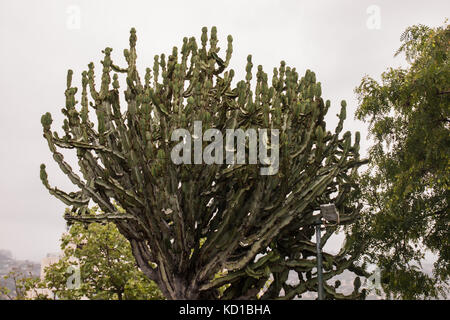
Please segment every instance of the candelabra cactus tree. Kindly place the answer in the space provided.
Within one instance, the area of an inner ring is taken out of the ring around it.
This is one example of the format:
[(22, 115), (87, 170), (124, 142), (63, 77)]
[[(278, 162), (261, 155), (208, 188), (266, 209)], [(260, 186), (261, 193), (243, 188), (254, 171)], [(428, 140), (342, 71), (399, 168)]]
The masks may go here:
[[(273, 72), (271, 83), (260, 65), (254, 73), (252, 57), (248, 55), (245, 79), (233, 85), (234, 71), (228, 67), (232, 53), (232, 37), (228, 35), (228, 44), (224, 57), (219, 57), (217, 32), (214, 26), (210, 32), (203, 27), (200, 44), (193, 38), (184, 38), (181, 50), (174, 46), (172, 54), (155, 56), (153, 68), (148, 68), (142, 80), (136, 68), (136, 31), (131, 29), (129, 48), (123, 51), (128, 65), (122, 68), (112, 61), (111, 48), (105, 48), (100, 88), (96, 87), (93, 62), (82, 74), (81, 102), (76, 101), (77, 88), (72, 86), (72, 70), (67, 74), (66, 104), (62, 111), (64, 115), (63, 136), (51, 131), (52, 118), (49, 112), (42, 116), (43, 133), (54, 159), (61, 169), (78, 188), (78, 192), (67, 193), (49, 185), (45, 165), (41, 165), (41, 180), (50, 193), (72, 208), (65, 216), (66, 221), (112, 221), (130, 242), (138, 267), (152, 280), (156, 282), (168, 299), (198, 299), (277, 298), (290, 299), (317, 288), (314, 235), (315, 212), (321, 204), (333, 202), (341, 213), (340, 224), (349, 223), (357, 216), (360, 208), (348, 202), (348, 195), (358, 189), (352, 181), (358, 167), (366, 162), (359, 158), (359, 133), (352, 144), (350, 132), (341, 135), (347, 107), (343, 101), (338, 124), (334, 132), (327, 131), (324, 118), (331, 104), (321, 98), (321, 86), (309, 69), (303, 77), (283, 62)], [(264, 164), (175, 164), (169, 156), (176, 142), (171, 140), (171, 133), (178, 128), (192, 129), (194, 121), (202, 121), (203, 129), (266, 128), (279, 130), (279, 169), (271, 175), (261, 175), (259, 169)], [(348, 269), (365, 274), (354, 262), (359, 252), (352, 246), (344, 246), (338, 255), (324, 254), (324, 281)], [(81, 176), (73, 171), (58, 148), (75, 149)], [(325, 283), (325, 295), (330, 298), (345, 298), (336, 288)], [(294, 285), (286, 282), (290, 270), (298, 272), (299, 282)], [(93, 214), (86, 210), (90, 200), (98, 205), (102, 213)], [(124, 96), (120, 96), (119, 77), (126, 77)], [(355, 290), (348, 298), (359, 298), (362, 293), (356, 280)], [(325, 228), (324, 243), (338, 226)], [(251, 85), (255, 73), (256, 85)], [(285, 296), (278, 296), (283, 288)], [(89, 117), (95, 111), (95, 120)]]

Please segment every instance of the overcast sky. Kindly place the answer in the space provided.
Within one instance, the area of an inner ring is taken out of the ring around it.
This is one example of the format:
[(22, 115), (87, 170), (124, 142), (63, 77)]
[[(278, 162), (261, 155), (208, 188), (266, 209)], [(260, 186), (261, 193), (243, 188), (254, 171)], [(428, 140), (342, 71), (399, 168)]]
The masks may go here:
[(269, 72), (283, 60), (303, 74), (306, 69), (315, 70), (317, 78), (322, 84), (323, 97), (332, 101), (327, 123), (330, 130), (334, 129), (341, 99), (346, 99), (349, 104), (345, 129), (362, 133), (362, 151), (367, 150), (366, 125), (354, 120), (353, 113), (356, 107), (356, 98), (353, 91), (365, 74), (378, 78), (387, 67), (404, 65), (402, 58), (394, 58), (393, 54), (398, 47), (400, 34), (408, 26), (420, 23), (435, 27), (442, 24), (450, 10), (450, 1), (259, 1), (96, 1), (0, 0), (0, 171), (0, 249), (9, 249), (17, 259), (39, 260), (48, 253), (59, 251), (59, 238), (66, 227), (62, 215), (66, 206), (50, 195), (39, 180), (39, 164), (47, 163), (50, 183), (68, 191), (75, 189), (56, 166), (42, 136), (40, 116), (50, 111), (55, 119), (53, 129), (60, 128), (62, 124), (60, 110), (64, 104), (64, 94), (67, 68), (74, 69), (76, 86), (80, 86), (80, 74), (91, 60), (98, 66), (102, 57), (101, 50), (108, 46), (114, 48), (112, 59), (124, 66), (122, 51), (128, 47), (129, 28), (136, 27), (138, 37), (138, 65), (143, 73), (146, 66), (152, 66), (154, 54), (169, 53), (174, 45), (180, 46), (184, 36), (200, 36), (202, 26), (217, 26), (222, 53), (226, 47), (226, 35), (231, 34), (234, 39), (234, 49), (231, 67), (242, 77), (247, 55), (252, 53), (254, 65), (262, 65)]

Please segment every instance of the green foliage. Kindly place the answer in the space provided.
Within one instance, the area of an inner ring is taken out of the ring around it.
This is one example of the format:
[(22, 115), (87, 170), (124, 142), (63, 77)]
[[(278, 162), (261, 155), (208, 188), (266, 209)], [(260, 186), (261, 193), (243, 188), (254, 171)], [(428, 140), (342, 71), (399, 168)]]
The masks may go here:
[[(448, 25), (433, 29), (420, 25), (408, 28), (402, 35), (402, 45), (396, 54), (405, 54), (409, 64), (408, 68), (389, 69), (381, 75), (381, 82), (365, 76), (356, 91), (359, 97), (359, 105), (356, 115), (358, 119), (365, 120), (370, 124), (370, 134), (374, 142), (370, 150), (371, 168), (361, 177), (362, 197), (367, 208), (359, 227), (360, 237), (370, 244), (367, 249), (368, 256), (384, 270), (384, 288), (389, 295), (406, 298), (435, 297), (444, 293), (450, 272), (449, 230), (450, 132), (450, 76), (449, 53), (450, 30)], [(427, 275), (419, 267), (427, 249), (438, 256), (433, 276)]]
[[(128, 241), (120, 234), (113, 223), (100, 224), (95, 222), (88, 225), (76, 222), (72, 225), (67, 233), (63, 235), (61, 244), (64, 254), (60, 260), (45, 269), (45, 278), (37, 284), (37, 288), (47, 288), (60, 299), (87, 299), (126, 300), (151, 300), (164, 298), (154, 282), (149, 280), (137, 267)], [(73, 273), (73, 269), (68, 269), (72, 266), (80, 271), (81, 280), (79, 288), (71, 288), (67, 286), (68, 277)]]
[(7, 287), (2, 285), (2, 282), (0, 281), (0, 298), (5, 298), (9, 300), (28, 300), (33, 296), (39, 299), (46, 299), (46, 297), (40, 294), (37, 290), (39, 282), (39, 278), (35, 277), (29, 272), (25, 272), (18, 270), (12, 270), (5, 275), (0, 280), (11, 280), (14, 285), (14, 289), (12, 290)]
[[(130, 243), (133, 254), (140, 268), (147, 277), (155, 281), (165, 296), (170, 299), (255, 298), (272, 274), (274, 279), (261, 299), (277, 298), (281, 289), (285, 290), (285, 300), (317, 288), (317, 274), (310, 274), (314, 266), (309, 257), (315, 255), (314, 232), (315, 212), (322, 203), (334, 202), (340, 211), (342, 224), (351, 223), (361, 209), (348, 201), (347, 197), (359, 187), (355, 183), (358, 167), (367, 162), (359, 158), (359, 135), (352, 144), (350, 131), (341, 135), (346, 114), (346, 103), (342, 102), (337, 129), (332, 132), (327, 130), (324, 118), (331, 104), (321, 98), (322, 90), (313, 71), (307, 70), (303, 76), (283, 61), (273, 71), (271, 82), (261, 66), (254, 72), (253, 56), (248, 55), (245, 80), (235, 81), (235, 71), (228, 68), (233, 48), (231, 35), (227, 39), (225, 57), (219, 57), (217, 30), (213, 27), (208, 40), (208, 29), (203, 27), (200, 44), (193, 38), (184, 38), (181, 49), (174, 47), (170, 55), (155, 55), (153, 68), (147, 68), (142, 82), (136, 67), (136, 30), (131, 28), (129, 49), (123, 51), (128, 65), (124, 68), (114, 65), (111, 48), (105, 48), (100, 89), (96, 87), (93, 62), (82, 74), (81, 108), (77, 107), (75, 96), (77, 88), (72, 86), (72, 71), (68, 73), (63, 137), (50, 130), (51, 116), (43, 116), (43, 133), (55, 161), (79, 191), (68, 193), (50, 186), (45, 168), (41, 166), (41, 180), (51, 194), (72, 207), (72, 211), (64, 216), (67, 220), (86, 223), (112, 221)], [(220, 164), (176, 165), (169, 159), (170, 151), (177, 142), (171, 141), (171, 133), (178, 128), (192, 129), (196, 120), (202, 120), (203, 131), (213, 127), (223, 132), (227, 129), (278, 129), (280, 133), (279, 171), (273, 176), (260, 175), (261, 165), (234, 165)], [(325, 254), (325, 281), (352, 267), (359, 251), (349, 246), (336, 255)], [(81, 177), (74, 172), (57, 148), (76, 149)], [(287, 285), (285, 281), (290, 270), (309, 275), (296, 286)], [(85, 209), (92, 199), (103, 213), (93, 214)], [(122, 98), (119, 90), (119, 74), (127, 78)], [(331, 287), (327, 288), (328, 297), (343, 298)], [(324, 243), (338, 227), (327, 228)], [(95, 111), (96, 121), (90, 121), (89, 111)], [(363, 296), (357, 289), (351, 297)], [(255, 262), (257, 254), (265, 257)], [(124, 209), (119, 211), (114, 203)]]

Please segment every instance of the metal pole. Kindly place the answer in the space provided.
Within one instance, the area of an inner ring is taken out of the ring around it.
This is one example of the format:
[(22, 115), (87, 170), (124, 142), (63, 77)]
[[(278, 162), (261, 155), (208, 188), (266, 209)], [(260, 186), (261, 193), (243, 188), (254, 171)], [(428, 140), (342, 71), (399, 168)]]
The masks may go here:
[(322, 264), (321, 243), (321, 234), (320, 230), (321, 222), (319, 221), (316, 225), (316, 242), (317, 260), (317, 264), (318, 284), (318, 300), (323, 300), (324, 293), (323, 292), (323, 283)]

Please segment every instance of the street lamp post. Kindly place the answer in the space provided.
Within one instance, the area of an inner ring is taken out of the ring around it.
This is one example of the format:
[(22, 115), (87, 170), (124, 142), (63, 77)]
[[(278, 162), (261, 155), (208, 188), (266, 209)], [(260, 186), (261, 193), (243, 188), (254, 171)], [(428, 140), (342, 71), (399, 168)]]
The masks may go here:
[(333, 222), (339, 225), (340, 218), (338, 213), (334, 204), (326, 204), (324, 205), (320, 205), (321, 214), (315, 224), (316, 242), (317, 266), (318, 291), (318, 300), (323, 300), (324, 296), (323, 279), (322, 261), (321, 238), (321, 233), (322, 217), (329, 222)]
[(318, 298), (319, 300), (323, 300), (324, 293), (323, 292), (323, 282), (322, 263), (321, 242), (321, 231), (320, 231), (322, 220), (319, 218), (318, 222), (315, 224), (316, 240), (317, 265), (318, 290)]

